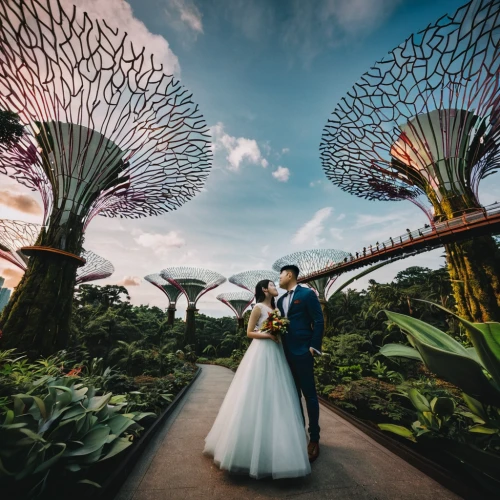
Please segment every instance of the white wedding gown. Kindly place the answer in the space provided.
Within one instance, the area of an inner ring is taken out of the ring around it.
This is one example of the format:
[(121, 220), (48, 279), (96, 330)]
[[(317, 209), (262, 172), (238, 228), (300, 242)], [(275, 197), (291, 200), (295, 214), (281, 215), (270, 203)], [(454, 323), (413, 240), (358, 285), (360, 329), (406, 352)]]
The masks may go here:
[[(205, 439), (204, 454), (214, 457), (215, 464), (224, 470), (237, 473), (245, 473), (257, 479), (271, 475), (274, 479), (305, 476), (311, 472), (307, 451), (307, 439), (299, 404), (296, 387), (284, 353), (283, 346), (268, 339), (253, 339), (236, 372), (211, 430)], [(261, 315), (257, 324), (258, 330), (272, 309), (260, 303), (255, 306), (261, 308)]]

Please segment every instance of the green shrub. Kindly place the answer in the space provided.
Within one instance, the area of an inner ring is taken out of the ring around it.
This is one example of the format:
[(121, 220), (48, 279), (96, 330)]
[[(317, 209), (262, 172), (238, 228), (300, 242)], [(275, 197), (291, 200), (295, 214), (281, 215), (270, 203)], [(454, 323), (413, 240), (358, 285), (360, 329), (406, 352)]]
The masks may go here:
[(129, 447), (142, 428), (137, 422), (145, 417), (154, 414), (120, 413), (127, 403), (111, 404), (111, 393), (98, 396), (94, 387), (86, 387), (73, 377), (50, 378), (46, 376), (36, 384), (38, 389), (43, 388), (44, 396), (40, 397), (27, 394), (19, 394), (14, 396), (12, 409), (8, 409), (0, 429), (0, 484), (7, 489), (15, 483), (16, 489), (22, 495), (32, 496), (43, 490), (50, 476), (59, 478), (77, 473), (88, 469), (93, 465), (112, 457)]

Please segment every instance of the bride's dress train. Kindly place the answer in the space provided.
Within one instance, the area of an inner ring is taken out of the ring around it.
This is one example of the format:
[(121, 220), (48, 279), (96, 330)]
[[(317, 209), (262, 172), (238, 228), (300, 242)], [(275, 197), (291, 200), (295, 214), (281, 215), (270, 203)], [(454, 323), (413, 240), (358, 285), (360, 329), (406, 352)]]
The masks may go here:
[[(311, 470), (307, 452), (307, 440), (294, 381), (284, 354), (283, 346), (270, 340), (253, 339), (238, 368), (211, 430), (205, 440), (204, 454), (213, 456), (215, 464), (222, 469), (238, 473), (246, 473), (255, 479), (272, 475), (273, 479), (299, 477), (309, 474)], [(258, 329), (271, 310), (262, 304), (257, 304), (261, 309), (261, 316), (257, 324)]]

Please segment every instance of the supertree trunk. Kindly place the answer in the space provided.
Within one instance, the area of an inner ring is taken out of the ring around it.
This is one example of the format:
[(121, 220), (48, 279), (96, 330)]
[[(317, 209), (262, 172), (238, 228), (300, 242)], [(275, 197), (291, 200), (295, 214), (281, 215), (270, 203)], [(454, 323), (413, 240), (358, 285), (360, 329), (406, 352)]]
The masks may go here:
[(490, 236), (482, 236), (469, 241), (453, 243), (446, 245), (446, 255), (450, 277), (459, 315), (474, 322), (500, 321), (500, 256), (494, 239)]
[[(48, 251), (32, 251), (26, 272), (8, 304), (4, 310), (0, 322), (2, 331), (1, 348), (14, 348), (27, 353), (30, 359), (38, 355), (47, 356), (66, 346), (69, 336), (72, 305), (77, 269), (80, 262), (77, 258), (71, 257)], [(49, 228), (42, 231), (37, 242), (37, 246), (54, 249), (61, 249), (78, 257), (82, 249), (83, 237), (83, 224), (70, 215), (66, 223), (60, 226), (55, 219), (60, 219), (62, 211), (55, 208)]]
[(196, 330), (195, 313), (197, 309), (193, 307), (188, 307), (186, 313), (186, 328), (185, 332), (184, 345), (191, 345), (194, 351), (196, 348)]
[(321, 307), (324, 319), (324, 320), (325, 331), (328, 326), (329, 326), (328, 304), (327, 300), (323, 299), (325, 298), (320, 298), (319, 300)]
[[(453, 291), (459, 315), (474, 322), (500, 321), (500, 253), (492, 236), (488, 235), (465, 241), (452, 243), (445, 245), (446, 257)], [(481, 210), (478, 204), (474, 202), (473, 196), (452, 196), (438, 204), (444, 219), (449, 219), (474, 210)], [(435, 203), (436, 214), (438, 206)]]
[(171, 326), (173, 326), (174, 325), (176, 309), (174, 304), (173, 308), (172, 306), (170, 306), (168, 307), (167, 312), (167, 324)]
[(238, 329), (244, 329), (244, 324), (245, 326), (244, 318), (242, 317), (240, 317), (237, 319)]

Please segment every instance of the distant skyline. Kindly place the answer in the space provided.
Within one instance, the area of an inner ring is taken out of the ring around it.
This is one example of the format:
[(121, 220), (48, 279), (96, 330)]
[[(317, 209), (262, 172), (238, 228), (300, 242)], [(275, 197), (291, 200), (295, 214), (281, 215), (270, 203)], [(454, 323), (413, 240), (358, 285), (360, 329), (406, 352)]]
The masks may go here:
[[(319, 149), (322, 131), (336, 104), (369, 67), (412, 34), (465, 3), (461, 0), (289, 0), (106, 0), (62, 0), (63, 6), (75, 5), (93, 16), (105, 18), (109, 25), (127, 31), (138, 45), (145, 45), (191, 92), (211, 130), (214, 155), (213, 167), (203, 191), (178, 210), (162, 216), (131, 220), (96, 217), (87, 230), (84, 247), (113, 262), (115, 273), (108, 279), (92, 282), (97, 285), (122, 284), (128, 288), (132, 303), (167, 307), (165, 296), (142, 277), (167, 267), (182, 266), (204, 267), (228, 276), (250, 269), (271, 269), (273, 262), (287, 253), (314, 248), (335, 248), (353, 253), (370, 244), (403, 234), (406, 228), (416, 229), (427, 223), (424, 213), (409, 202), (378, 202), (363, 200), (341, 191), (328, 181), (321, 168)], [(5, 176), (0, 176), (0, 217), (41, 223), (41, 205), (36, 195)], [(400, 270), (416, 265), (437, 268), (444, 264), (442, 248), (388, 265), (352, 285), (364, 289), (370, 279), (388, 283)], [(201, 313), (215, 316), (232, 315), (230, 309), (215, 298), (219, 293), (240, 290), (227, 282), (203, 297), (198, 304)], [(480, 201), (486, 205), (500, 199), (498, 173), (480, 187)], [(6, 278), (5, 286), (11, 287), (18, 283), (22, 272), (0, 260), (0, 275)], [(183, 297), (178, 302), (178, 317), (183, 317), (186, 303)]]

